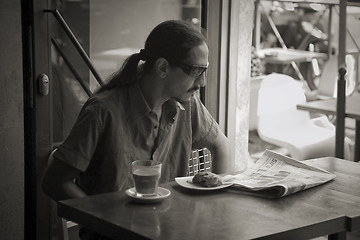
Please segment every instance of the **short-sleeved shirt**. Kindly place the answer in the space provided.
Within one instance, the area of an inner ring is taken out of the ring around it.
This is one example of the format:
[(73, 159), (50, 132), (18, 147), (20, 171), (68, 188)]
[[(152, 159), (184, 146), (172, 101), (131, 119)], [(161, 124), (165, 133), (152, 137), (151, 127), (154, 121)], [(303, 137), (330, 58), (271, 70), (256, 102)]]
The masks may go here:
[(176, 176), (186, 176), (188, 169), (188, 162), (193, 146), (205, 146), (213, 141), (218, 133), (219, 126), (195, 94), (188, 103), (182, 105), (174, 100), (169, 100), (162, 105), (162, 118), (158, 121), (156, 114), (152, 112), (141, 92), (139, 85), (135, 82), (134, 84), (97, 93), (85, 103), (72, 130), (67, 138), (54, 154), (54, 158), (61, 160), (82, 172), (79, 178), (79, 186), (88, 194), (95, 194), (126, 189), (133, 186), (130, 171), (131, 162), (140, 159), (152, 159), (162, 163), (162, 170), (160, 182), (173, 181)]

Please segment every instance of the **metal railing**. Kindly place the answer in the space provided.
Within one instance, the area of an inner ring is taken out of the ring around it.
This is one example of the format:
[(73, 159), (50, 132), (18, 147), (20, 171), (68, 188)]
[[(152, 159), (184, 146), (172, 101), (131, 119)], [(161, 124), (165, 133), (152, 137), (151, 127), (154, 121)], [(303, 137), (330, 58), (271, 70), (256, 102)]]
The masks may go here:
[[(49, 12), (53, 14), (73, 44), (84, 61), (99, 84), (103, 87), (104, 83), (100, 76), (95, 69), (90, 60), (90, 59), (85, 51), (68, 25), (65, 20), (61, 14), (58, 9), (50, 10), (48, 9), (44, 12)], [(84, 87), (84, 83), (83, 81), (82, 83), (80, 79), (78, 79), (82, 87)], [(52, 40), (53, 44), (55, 42), (55, 47), (59, 46), (56, 42)], [(88, 91), (91, 91), (88, 89), (83, 88), (89, 95)], [(70, 64), (69, 67), (72, 68), (70, 62), (66, 64)], [(61, 54), (61, 49), (59, 53)]]
[(51, 40), (52, 43), (55, 47), (57, 51), (61, 56), (63, 58), (64, 62), (67, 66), (71, 72), (73, 74), (80, 84), (89, 97), (93, 94), (88, 86), (80, 76), (73, 66), (70, 62), (69, 60), (63, 52), (60, 45), (56, 39), (52, 37)]

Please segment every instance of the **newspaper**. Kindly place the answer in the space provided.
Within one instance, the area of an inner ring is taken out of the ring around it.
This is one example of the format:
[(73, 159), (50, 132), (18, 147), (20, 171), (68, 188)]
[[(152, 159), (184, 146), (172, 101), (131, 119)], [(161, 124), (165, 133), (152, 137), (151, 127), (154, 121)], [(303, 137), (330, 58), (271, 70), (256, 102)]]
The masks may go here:
[(236, 174), (223, 176), (222, 181), (230, 181), (234, 183), (231, 188), (248, 192), (264, 197), (275, 198), (286, 196), (305, 189), (320, 185), (334, 179), (336, 175), (322, 169), (308, 165), (304, 162), (279, 154), (269, 150), (266, 150), (260, 159), (253, 165), (249, 167), (246, 171)]

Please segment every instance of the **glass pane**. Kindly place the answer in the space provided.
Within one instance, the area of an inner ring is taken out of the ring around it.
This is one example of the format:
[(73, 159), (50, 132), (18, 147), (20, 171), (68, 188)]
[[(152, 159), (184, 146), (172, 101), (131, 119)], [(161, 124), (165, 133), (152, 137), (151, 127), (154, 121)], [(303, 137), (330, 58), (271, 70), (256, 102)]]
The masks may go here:
[[(200, 26), (201, 6), (201, 0), (57, 0), (52, 2), (53, 8), (57, 8), (89, 57), (91, 62), (104, 82), (112, 73), (119, 69), (126, 57), (139, 51), (143, 46), (149, 32), (159, 23), (165, 20), (175, 19), (188, 21)], [(79, 78), (94, 92), (100, 86), (67, 35), (53, 15), (52, 15), (50, 29), (52, 41), (52, 65), (54, 82), (53, 87), (53, 116), (54, 142), (61, 142), (68, 134), (75, 120), (82, 105), (88, 97), (79, 83)]]
[[(105, 79), (113, 72), (120, 67), (125, 58), (131, 54), (138, 52), (144, 45), (145, 39), (154, 26), (165, 20), (174, 19), (181, 19), (193, 22), (195, 24), (200, 24), (200, 0), (109, 0), (105, 1), (101, 0), (90, 0), (90, 53), (91, 59), (103, 79)], [(92, 89), (97, 86), (92, 85)]]

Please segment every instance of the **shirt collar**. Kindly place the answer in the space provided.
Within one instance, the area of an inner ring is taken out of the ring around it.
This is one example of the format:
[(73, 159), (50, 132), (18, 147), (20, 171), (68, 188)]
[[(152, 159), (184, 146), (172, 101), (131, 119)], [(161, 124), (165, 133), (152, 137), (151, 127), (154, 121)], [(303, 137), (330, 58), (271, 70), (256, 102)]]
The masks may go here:
[(185, 110), (184, 106), (179, 102), (178, 101), (174, 101), (179, 109), (183, 111)]
[(129, 86), (129, 94), (130, 104), (131, 116), (132, 120), (136, 120), (148, 114), (151, 110), (151, 109), (147, 103), (140, 89), (138, 82), (135, 83)]

